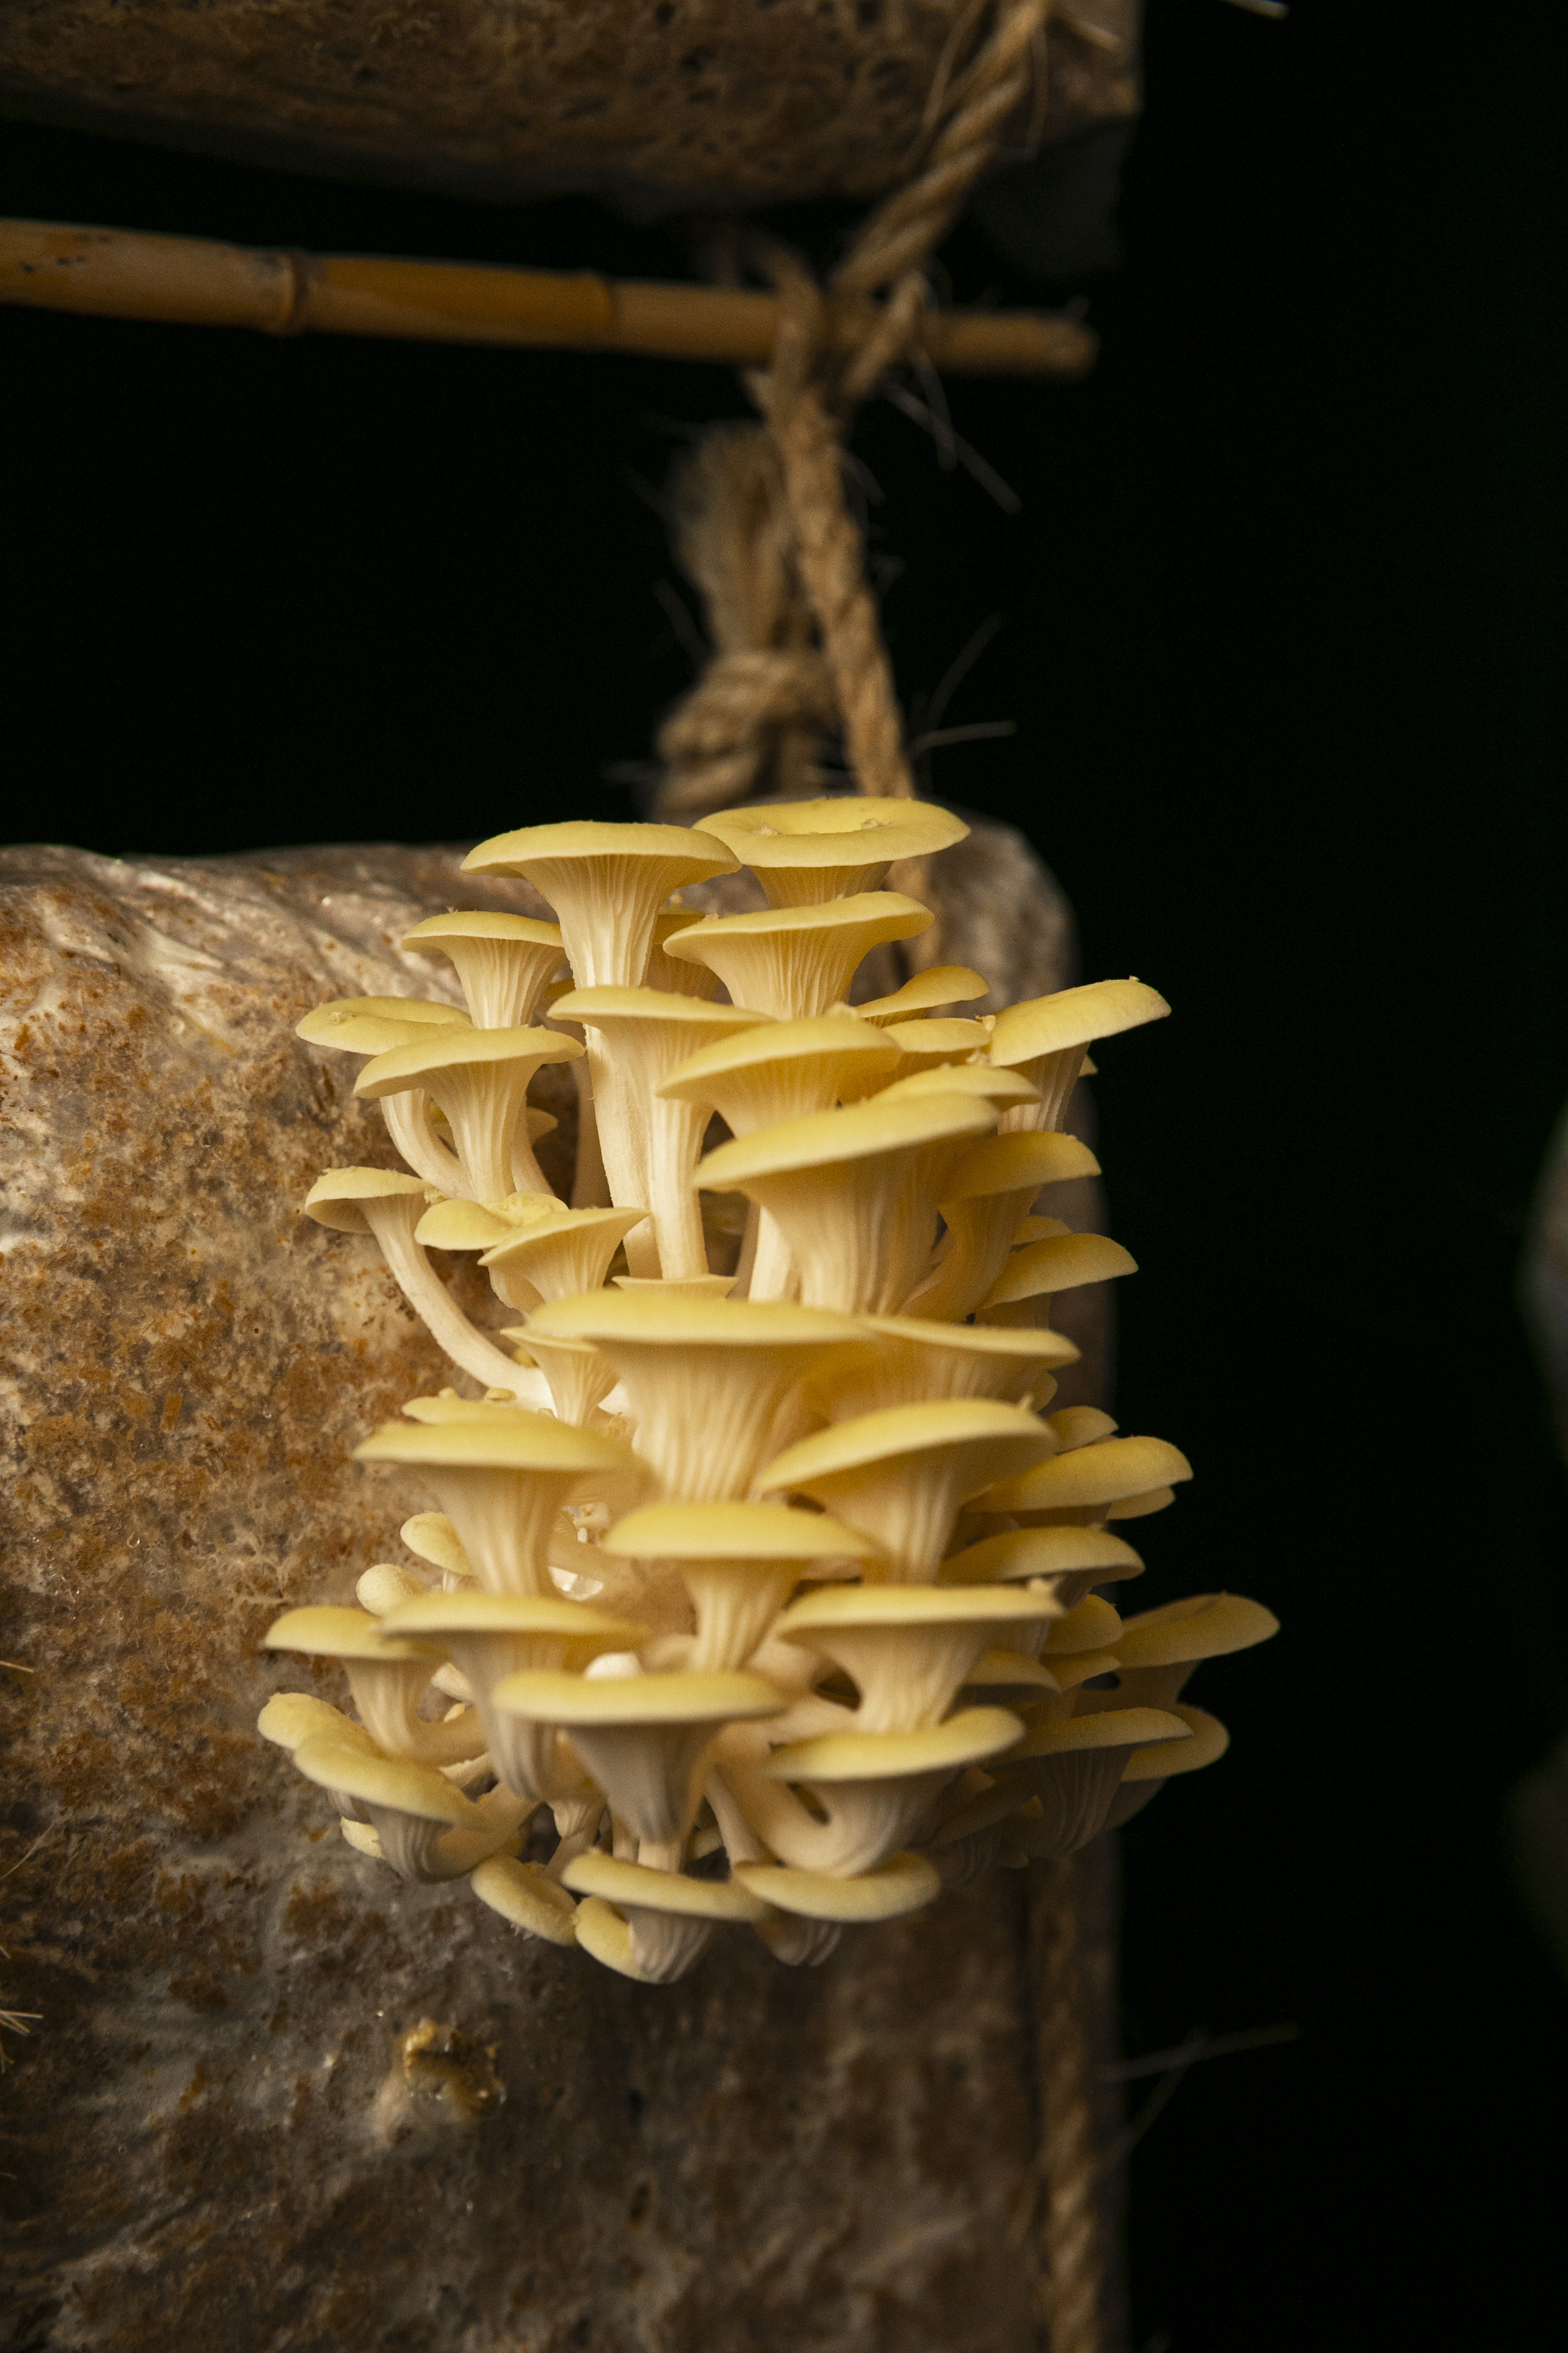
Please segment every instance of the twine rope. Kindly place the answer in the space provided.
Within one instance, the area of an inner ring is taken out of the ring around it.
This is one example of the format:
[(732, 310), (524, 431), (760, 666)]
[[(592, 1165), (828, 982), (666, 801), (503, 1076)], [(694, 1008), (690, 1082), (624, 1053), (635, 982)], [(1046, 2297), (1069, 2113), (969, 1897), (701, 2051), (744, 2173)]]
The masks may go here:
[[(713, 658), (659, 731), (660, 814), (689, 818), (765, 789), (807, 795), (819, 781), (816, 750), (837, 725), (857, 790), (876, 796), (915, 797), (896, 688), (867, 570), (863, 536), (846, 499), (844, 439), (855, 411), (899, 361), (918, 349), (929, 292), (923, 269), (991, 161), (1037, 70), (1052, 0), (995, 0), (990, 33), (958, 73), (952, 64), (984, 14), (981, 0), (957, 20), (927, 106), (926, 156), (919, 170), (862, 223), (825, 292), (795, 257), (770, 248), (761, 257), (782, 298), (771, 367), (746, 379), (764, 421), (762, 428), (715, 427), (676, 481), (677, 549), (706, 607)], [(836, 299), (860, 301), (890, 289), (880, 310), (853, 341), (843, 336)]]

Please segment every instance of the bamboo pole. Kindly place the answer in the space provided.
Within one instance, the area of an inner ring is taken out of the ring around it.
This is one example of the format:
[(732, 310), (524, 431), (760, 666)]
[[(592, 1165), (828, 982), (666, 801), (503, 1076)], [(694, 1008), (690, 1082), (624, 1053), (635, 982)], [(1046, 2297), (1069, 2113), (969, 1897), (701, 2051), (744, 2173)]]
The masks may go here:
[[(749, 364), (768, 360), (779, 308), (773, 294), (744, 289), (604, 279), (589, 272), (568, 273), (450, 262), (312, 254), (90, 227), (0, 219), (0, 303), (153, 322), (247, 327), (278, 335), (316, 332), (397, 339), (587, 350)], [(1048, 312), (938, 310), (926, 322), (924, 347), (938, 368), (956, 374), (1079, 377), (1093, 364), (1097, 338), (1077, 320)], [(836, 329), (847, 346), (862, 341), (876, 306), (846, 301), (834, 306)]]

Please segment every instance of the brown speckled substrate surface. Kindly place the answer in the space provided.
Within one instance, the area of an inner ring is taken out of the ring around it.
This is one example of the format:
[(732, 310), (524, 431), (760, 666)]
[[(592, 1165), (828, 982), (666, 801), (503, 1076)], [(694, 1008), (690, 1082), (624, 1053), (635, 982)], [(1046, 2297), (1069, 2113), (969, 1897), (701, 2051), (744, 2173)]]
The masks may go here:
[[(5, 2000), (43, 2015), (0, 2085), (7, 2353), (141, 2353), (208, 2344), (228, 2352), (724, 2353), (1022, 2353), (1033, 2344), (1027, 2255), (1004, 2241), (1037, 2130), (1022, 1886), (1009, 1875), (946, 1901), (929, 1917), (858, 1935), (820, 1971), (788, 1972), (738, 1930), (675, 1989), (637, 1989), (572, 1952), (521, 1940), (461, 1887), (407, 1888), (342, 1842), (330, 1810), (253, 1730), (268, 1691), (310, 1683), (310, 1667), (262, 1657), (257, 1639), (283, 1605), (342, 1599), (427, 1497), (406, 1474), (356, 1470), (349, 1447), (406, 1396), (449, 1376), (368, 1246), (301, 1219), (296, 1205), (322, 1166), (394, 1159), (376, 1113), (353, 1099), (353, 1061), (301, 1046), (293, 1022), (329, 995), (446, 992), (442, 967), (395, 947), (407, 922), (454, 902), (540, 908), (523, 885), (458, 882), (455, 852), (372, 847), (200, 861), (110, 860), (64, 849), (0, 852), (0, 1060), (5, 1193), (0, 1261), (7, 1511), (3, 1654), (35, 1672), (0, 1676), (6, 1738), (0, 1900)], [(1016, 838), (987, 828), (938, 869), (948, 959), (988, 964), (1019, 995), (1070, 978), (1066, 910)]]

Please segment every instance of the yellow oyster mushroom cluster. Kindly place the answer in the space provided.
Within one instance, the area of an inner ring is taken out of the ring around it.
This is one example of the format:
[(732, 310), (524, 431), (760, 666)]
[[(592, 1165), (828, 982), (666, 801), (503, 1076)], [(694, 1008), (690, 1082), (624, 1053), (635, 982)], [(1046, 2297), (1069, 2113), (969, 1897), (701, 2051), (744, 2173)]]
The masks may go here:
[[(686, 828), (573, 821), (523, 828), (480, 845), (468, 868), (531, 881), (558, 922), (460, 909), (416, 925), (404, 948), (452, 965), (464, 999), (342, 999), (299, 1025), (309, 1044), (363, 1058), (356, 1082), (405, 1166), (328, 1169), (302, 1205), (321, 1226), (369, 1240), (468, 1388), (414, 1399), (356, 1453), (420, 1477), (435, 1502), (401, 1528), (406, 1557), (361, 1577), (356, 1603), (289, 1610), (267, 1641), (346, 1679), (352, 1712), (298, 1690), (270, 1699), (259, 1725), (336, 1810), (350, 1844), (413, 1882), (458, 1879), (513, 1926), (647, 1984), (679, 1978), (721, 1937), (751, 1930), (785, 1964), (819, 1963), (855, 1926), (916, 1911), (987, 1868), (1072, 1852), (1226, 1747), (1224, 1726), (1181, 1697), (1194, 1667), (1276, 1630), (1258, 1603), (1217, 1592), (1124, 1617), (1109, 1597), (1143, 1568), (1118, 1525), (1166, 1506), (1190, 1469), (1178, 1449), (1083, 1406), (1047, 1411), (1073, 1345), (1049, 1322), (1057, 1293), (1134, 1271), (1123, 1249), (1047, 1214), (1053, 1187), (1099, 1168), (1064, 1124), (1090, 1044), (1166, 1014), (1163, 999), (1134, 978), (1096, 983), (978, 1017), (982, 975), (933, 965), (880, 998), (852, 1002), (868, 952), (928, 931), (931, 911), (884, 884), (893, 861), (929, 859), (964, 835), (958, 819), (925, 804), (848, 797), (737, 809)], [(563, 1060), (577, 1080), (578, 1136), (569, 1199), (550, 1192), (532, 1148), (552, 1123), (528, 1100), (537, 1072)], [(678, 894), (746, 864), (763, 885), (762, 912), (693, 916)], [(473, 1255), (500, 1310), (484, 1327), (460, 1308), (429, 1251)]]

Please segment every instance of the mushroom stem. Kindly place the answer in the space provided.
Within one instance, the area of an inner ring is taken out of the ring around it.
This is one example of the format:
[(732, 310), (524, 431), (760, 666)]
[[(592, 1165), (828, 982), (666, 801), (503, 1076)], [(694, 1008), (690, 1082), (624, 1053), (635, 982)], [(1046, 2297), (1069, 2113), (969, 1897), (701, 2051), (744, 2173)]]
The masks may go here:
[(706, 1275), (710, 1271), (698, 1190), (692, 1179), (708, 1119), (705, 1108), (654, 1095), (648, 1103), (648, 1204), (653, 1214), (658, 1271), (667, 1281)]
[(453, 1302), (420, 1246), (414, 1240), (414, 1228), (425, 1206), (418, 1196), (396, 1196), (363, 1203), (363, 1213), (395, 1281), (446, 1356), (488, 1388), (498, 1388), (518, 1393), (521, 1368), (476, 1329)]
[(437, 1137), (431, 1122), (429, 1098), (419, 1089), (410, 1089), (382, 1097), (380, 1106), (390, 1140), (403, 1159), (416, 1173), (447, 1197), (460, 1196), (463, 1188), (463, 1172), (456, 1155)]
[(771, 1212), (753, 1200), (750, 1214), (756, 1221), (756, 1238), (747, 1296), (755, 1301), (790, 1300), (798, 1296), (801, 1285), (800, 1272), (784, 1230)]
[[(616, 1207), (647, 1206), (647, 1172), (636, 1143), (644, 1124), (643, 1108), (626, 1100), (625, 1073), (605, 1046), (602, 1032), (589, 1027), (586, 1039), (598, 1142), (609, 1198)], [(624, 1237), (628, 1271), (636, 1277), (658, 1280), (661, 1271), (655, 1226), (647, 1219)], [(705, 1256), (700, 1271), (707, 1271)]]
[(599, 1135), (591, 1064), (585, 1058), (572, 1064), (577, 1093), (578, 1123), (576, 1150), (571, 1204), (574, 1208), (612, 1206)]

